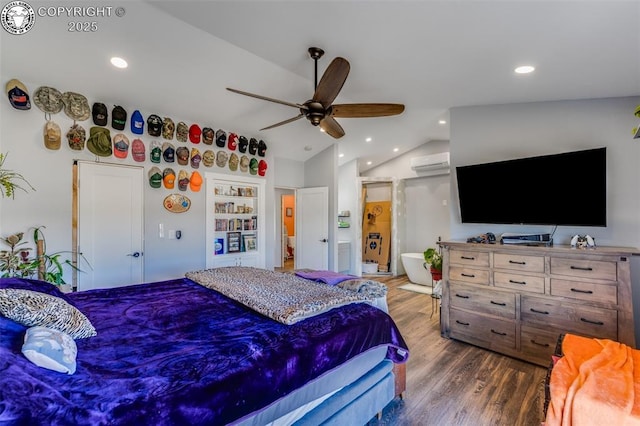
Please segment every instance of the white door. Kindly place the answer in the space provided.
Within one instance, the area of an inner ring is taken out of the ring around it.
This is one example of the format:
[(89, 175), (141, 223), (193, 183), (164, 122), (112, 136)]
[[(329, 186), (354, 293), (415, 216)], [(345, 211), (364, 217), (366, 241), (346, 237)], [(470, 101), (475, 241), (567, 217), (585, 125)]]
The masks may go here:
[(328, 187), (318, 187), (316, 188), (305, 188), (296, 190), (296, 207), (295, 211), (296, 235), (296, 253), (294, 257), (295, 266), (297, 269), (306, 268), (318, 270), (328, 270), (329, 236), (329, 227)]
[(78, 162), (78, 250), (87, 260), (92, 267), (79, 268), (84, 272), (78, 273), (78, 291), (100, 288), (110, 288), (144, 282), (143, 269), (143, 197), (144, 168), (89, 162)]

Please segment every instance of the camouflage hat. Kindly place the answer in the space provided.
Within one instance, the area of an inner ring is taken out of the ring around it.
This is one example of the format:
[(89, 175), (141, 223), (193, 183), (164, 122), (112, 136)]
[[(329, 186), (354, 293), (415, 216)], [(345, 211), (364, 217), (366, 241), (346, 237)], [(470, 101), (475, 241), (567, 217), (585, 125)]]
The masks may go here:
[(181, 146), (179, 147), (178, 147), (176, 151), (177, 161), (179, 165), (187, 165), (189, 161), (189, 150), (187, 147)]
[(249, 142), (247, 138), (244, 136), (240, 136), (239, 139), (238, 146), (238, 150), (242, 153), (246, 153)]
[(157, 141), (153, 141), (151, 142), (150, 151), (150, 161), (154, 163), (160, 163), (162, 155), (162, 149), (160, 143)]
[(236, 171), (238, 168), (239, 158), (236, 153), (232, 153), (229, 158), (229, 169), (232, 171)]
[(252, 175), (256, 175), (258, 171), (258, 160), (255, 158), (251, 158), (249, 168), (251, 176)]
[(46, 113), (55, 114), (60, 112), (64, 106), (62, 98), (62, 93), (53, 87), (41, 86), (34, 92), (33, 101), (39, 109)]
[(162, 135), (164, 139), (171, 140), (174, 138), (175, 125), (172, 119), (166, 116), (163, 120), (163, 124)]
[(227, 138), (226, 133), (223, 129), (218, 129), (216, 132), (216, 145), (219, 147), (224, 148), (226, 144), (226, 140)]
[(180, 142), (187, 142), (188, 139), (189, 129), (186, 123), (182, 121), (177, 124), (176, 131), (176, 139)]
[(180, 170), (178, 177), (178, 189), (182, 191), (186, 191), (190, 181), (189, 174), (188, 172), (184, 170)]
[(225, 167), (226, 163), (227, 163), (228, 157), (227, 153), (224, 151), (218, 151), (217, 154), (216, 158), (216, 162), (217, 166), (221, 167)]
[(62, 96), (64, 107), (65, 114), (72, 119), (78, 121), (84, 121), (88, 119), (91, 115), (91, 110), (86, 97), (78, 93), (72, 92), (65, 92)]
[(208, 167), (212, 167), (215, 161), (215, 153), (211, 150), (207, 150), (203, 153), (202, 160), (204, 166)]
[(59, 150), (61, 143), (61, 130), (59, 126), (55, 122), (48, 120), (45, 125), (43, 133), (44, 139), (44, 144), (46, 148), (53, 150)]
[(246, 173), (248, 170), (250, 162), (248, 157), (245, 155), (243, 155), (240, 159), (240, 171)]
[(196, 148), (192, 148), (191, 151), (191, 158), (190, 163), (191, 161), (191, 167), (196, 169), (199, 168), (199, 165), (201, 161), (201, 156), (199, 150)]
[(204, 127), (202, 130), (202, 141), (204, 144), (211, 145), (213, 144), (213, 142), (215, 134), (213, 129), (209, 127)]
[(102, 127), (90, 127), (90, 135), (88, 139), (86, 144), (89, 151), (98, 156), (107, 157), (112, 155), (112, 147), (110, 133), (109, 129)]
[(78, 124), (74, 124), (69, 130), (66, 135), (68, 140), (69, 146), (72, 150), (83, 150), (85, 145), (86, 137), (86, 132), (84, 128)]

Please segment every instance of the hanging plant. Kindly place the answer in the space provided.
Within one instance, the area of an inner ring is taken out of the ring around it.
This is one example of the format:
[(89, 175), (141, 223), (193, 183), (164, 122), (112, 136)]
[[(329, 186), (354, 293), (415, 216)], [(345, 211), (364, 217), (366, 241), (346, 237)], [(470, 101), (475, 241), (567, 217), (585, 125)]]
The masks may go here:
[(0, 193), (2, 194), (2, 198), (9, 197), (14, 198), (17, 189), (27, 192), (28, 189), (20, 185), (26, 185), (30, 190), (35, 190), (21, 174), (4, 168), (4, 162), (8, 155), (0, 153)]

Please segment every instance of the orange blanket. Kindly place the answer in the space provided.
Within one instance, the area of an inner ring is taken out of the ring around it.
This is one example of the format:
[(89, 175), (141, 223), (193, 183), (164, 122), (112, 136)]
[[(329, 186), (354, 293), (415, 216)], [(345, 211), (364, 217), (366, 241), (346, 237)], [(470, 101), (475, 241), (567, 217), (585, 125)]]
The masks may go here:
[(640, 352), (624, 344), (606, 339), (595, 339), (566, 334), (562, 343), (563, 357), (558, 360), (552, 370), (549, 387), (551, 397), (546, 419), (546, 426), (593, 425), (640, 425)]

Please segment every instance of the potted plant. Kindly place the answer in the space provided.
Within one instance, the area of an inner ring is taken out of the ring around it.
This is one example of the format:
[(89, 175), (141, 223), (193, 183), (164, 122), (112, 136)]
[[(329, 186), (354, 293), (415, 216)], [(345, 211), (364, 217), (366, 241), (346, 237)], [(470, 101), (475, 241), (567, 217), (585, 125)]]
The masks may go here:
[(431, 274), (434, 281), (438, 281), (442, 279), (442, 268), (443, 260), (442, 256), (438, 250), (434, 248), (429, 248), (423, 252), (425, 263), (429, 265)]

